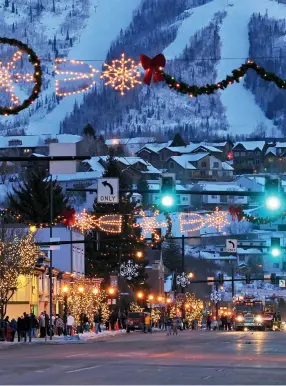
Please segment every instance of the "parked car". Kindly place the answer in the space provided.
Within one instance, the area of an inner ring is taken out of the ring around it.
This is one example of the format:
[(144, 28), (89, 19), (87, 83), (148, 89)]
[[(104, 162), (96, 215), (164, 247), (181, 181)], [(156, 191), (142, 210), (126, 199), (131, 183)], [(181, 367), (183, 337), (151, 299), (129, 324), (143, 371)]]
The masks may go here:
[(144, 328), (144, 320), (145, 316), (144, 312), (129, 312), (127, 316), (127, 320), (126, 331), (128, 333), (130, 333), (130, 331), (141, 330)]

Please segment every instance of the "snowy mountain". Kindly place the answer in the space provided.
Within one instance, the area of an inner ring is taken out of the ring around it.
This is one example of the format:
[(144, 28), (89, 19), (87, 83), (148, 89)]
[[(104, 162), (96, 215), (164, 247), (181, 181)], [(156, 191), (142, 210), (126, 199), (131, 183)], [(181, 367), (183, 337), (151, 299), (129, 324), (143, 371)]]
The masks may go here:
[[(39, 99), (30, 109), (22, 112), (17, 117), (0, 117), (0, 130), (4, 132), (23, 129), (30, 133), (70, 133), (79, 134), (87, 123), (91, 123), (97, 132), (111, 136), (118, 133), (140, 135), (156, 132), (159, 139), (179, 131), (188, 139), (230, 136), (269, 135), (286, 134), (286, 114), (284, 110), (286, 94), (274, 85), (262, 81), (253, 73), (249, 73), (241, 82), (211, 96), (202, 96), (192, 99), (172, 91), (164, 84), (140, 85), (123, 96), (109, 87), (103, 87), (103, 81), (96, 77), (97, 85), (83, 94), (61, 97), (55, 96), (55, 82), (54, 59), (58, 57), (83, 61), (101, 72), (104, 61), (120, 58), (121, 52), (139, 62), (141, 52), (151, 57), (163, 51), (167, 59), (166, 72), (174, 74), (178, 78), (191, 84), (204, 84), (219, 81), (249, 58), (255, 60), (267, 69), (283, 77), (286, 72), (285, 52), (286, 48), (286, 0), (61, 0), (4, 0), (0, 8), (0, 36), (13, 37), (28, 43), (41, 58), (44, 74), (43, 90)], [(19, 81), (14, 90), (21, 100), (31, 91), (31, 84)], [(9, 47), (1, 45), (0, 56), (6, 63), (12, 56), (14, 51)], [(32, 69), (26, 58), (17, 62), (20, 71), (30, 73)], [(7, 92), (0, 88), (1, 106), (9, 104)]]

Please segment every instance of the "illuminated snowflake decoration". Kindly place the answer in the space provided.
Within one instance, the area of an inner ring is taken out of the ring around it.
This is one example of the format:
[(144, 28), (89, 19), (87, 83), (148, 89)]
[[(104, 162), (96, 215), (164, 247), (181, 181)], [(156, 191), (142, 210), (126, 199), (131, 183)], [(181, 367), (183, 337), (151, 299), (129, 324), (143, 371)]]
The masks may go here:
[(212, 302), (217, 303), (221, 301), (221, 293), (217, 291), (213, 291), (210, 296), (211, 301), (214, 301)]
[(184, 288), (185, 287), (190, 284), (190, 280), (188, 276), (184, 271), (182, 274), (177, 276), (176, 281), (177, 285), (179, 285)]
[(25, 82), (33, 82), (34, 80), (33, 74), (28, 73), (23, 75), (13, 72), (16, 68), (16, 62), (21, 59), (23, 53), (20, 51), (16, 51), (13, 56), (11, 61), (5, 64), (0, 60), (0, 90), (2, 89), (10, 95), (10, 100), (13, 105), (17, 105), (21, 103), (19, 99), (14, 92), (14, 82), (16, 83), (21, 80)]
[(139, 270), (138, 272), (139, 266), (139, 265), (130, 260), (128, 260), (128, 261), (121, 264), (120, 269), (120, 275), (124, 277), (128, 280), (131, 280), (139, 276)]
[(140, 72), (138, 72), (139, 63), (136, 65), (135, 61), (129, 58), (127, 59), (123, 53), (120, 59), (113, 60), (111, 65), (105, 63), (104, 66), (106, 69), (102, 72), (101, 79), (108, 78), (104, 85), (111, 85), (115, 90), (120, 91), (121, 95), (124, 95), (125, 91), (129, 91), (130, 89), (134, 88), (136, 84), (141, 84), (142, 82), (138, 79), (140, 76)]

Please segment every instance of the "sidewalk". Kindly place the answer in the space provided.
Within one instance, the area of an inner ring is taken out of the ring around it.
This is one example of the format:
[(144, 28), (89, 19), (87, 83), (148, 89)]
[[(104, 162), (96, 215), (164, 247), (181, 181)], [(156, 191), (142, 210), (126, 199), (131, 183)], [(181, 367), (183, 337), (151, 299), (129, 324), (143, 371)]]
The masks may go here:
[(22, 344), (64, 344), (79, 343), (83, 343), (94, 340), (99, 339), (103, 337), (111, 337), (122, 334), (126, 334), (126, 330), (119, 330), (115, 331), (103, 330), (101, 333), (97, 334), (93, 332), (89, 332), (81, 334), (76, 334), (72, 336), (53, 336), (51, 341), (49, 336), (46, 341), (42, 338), (33, 338), (31, 343), (18, 342), (17, 339), (13, 342), (0, 342), (0, 349), (5, 347)]

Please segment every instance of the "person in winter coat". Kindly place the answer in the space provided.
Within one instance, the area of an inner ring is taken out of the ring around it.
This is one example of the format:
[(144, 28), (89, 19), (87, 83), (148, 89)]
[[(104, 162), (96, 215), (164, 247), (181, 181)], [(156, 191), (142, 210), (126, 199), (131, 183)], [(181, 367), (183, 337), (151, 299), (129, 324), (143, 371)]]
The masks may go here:
[(31, 342), (31, 321), (30, 316), (26, 314), (26, 312), (25, 311), (23, 315), (24, 317), (24, 332), (23, 334), (25, 343), (27, 340), (27, 334), (29, 337), (29, 342)]
[(72, 335), (72, 330), (75, 322), (74, 317), (70, 314), (72, 313), (69, 313), (67, 319), (67, 335)]
[(45, 338), (46, 334), (46, 329), (45, 318), (44, 313), (41, 313), (39, 317), (39, 322), (40, 334), (40, 338)]
[(30, 316), (30, 334), (31, 338), (36, 338), (37, 336), (37, 329), (39, 328), (39, 324), (38, 321), (33, 313), (31, 313)]
[(211, 330), (211, 328), (212, 318), (210, 314), (208, 315), (207, 316), (207, 330)]
[(17, 330), (17, 321), (13, 318), (10, 323), (11, 333), (11, 342), (14, 342), (15, 334)]
[(101, 316), (99, 312), (96, 312), (94, 316), (95, 329), (95, 333), (98, 334), (100, 331), (101, 333), (100, 323), (101, 325)]
[(22, 316), (23, 317), (19, 317), (17, 321), (17, 328), (18, 342), (21, 342), (21, 340), (24, 335), (25, 326), (24, 317)]
[(63, 334), (65, 325), (63, 320), (58, 314), (55, 322), (55, 326), (58, 334), (60, 336)]
[(166, 324), (167, 332), (167, 336), (170, 336), (171, 335), (172, 325), (172, 320), (171, 318), (167, 318)]

